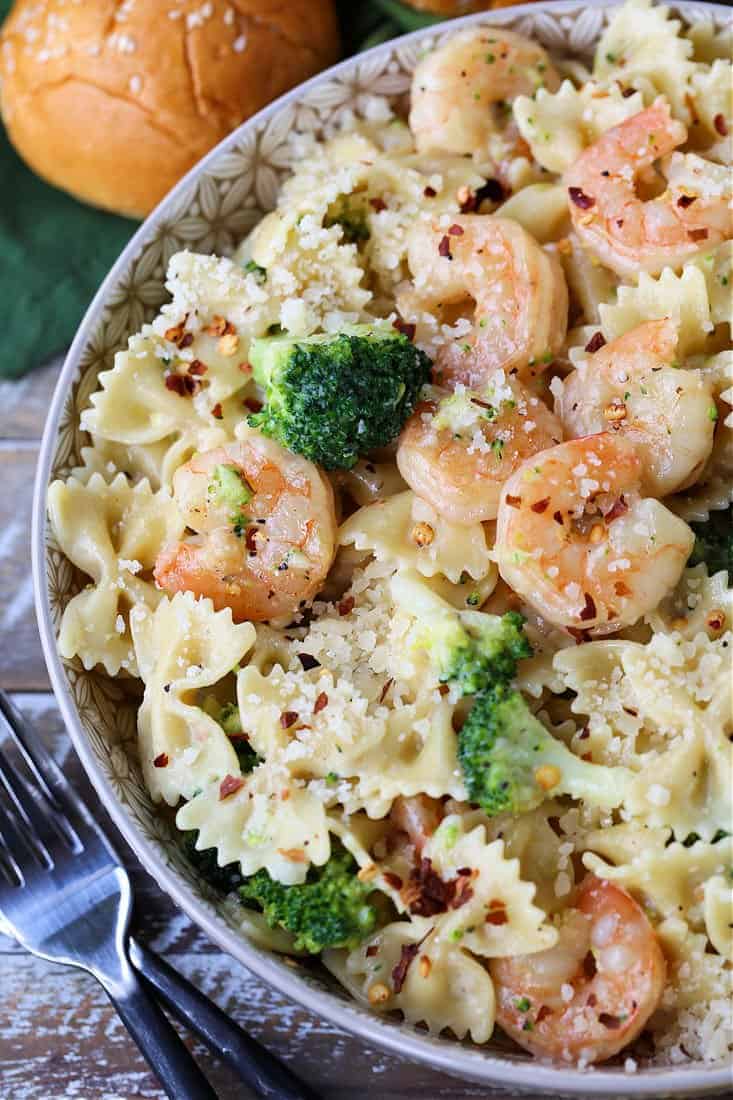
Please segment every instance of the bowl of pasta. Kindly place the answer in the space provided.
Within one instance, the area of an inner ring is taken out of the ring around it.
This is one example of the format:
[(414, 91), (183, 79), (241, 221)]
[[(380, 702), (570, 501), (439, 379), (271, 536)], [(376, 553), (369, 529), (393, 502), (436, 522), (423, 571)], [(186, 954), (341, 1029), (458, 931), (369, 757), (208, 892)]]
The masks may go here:
[(731, 350), (730, 29), (718, 4), (586, 3), (571, 1), (486, 12), (408, 35), (340, 64), (277, 101), (228, 137), (175, 188), (134, 237), (95, 298), (66, 361), (49, 413), (36, 484), (33, 561), (40, 628), (51, 679), (76, 750), (116, 824), (156, 880), (219, 945), (276, 988), (370, 1042), (478, 1082), (580, 1094), (686, 1095), (726, 1090), (731, 1076), (731, 683), (730, 504), (733, 497), (733, 354)]

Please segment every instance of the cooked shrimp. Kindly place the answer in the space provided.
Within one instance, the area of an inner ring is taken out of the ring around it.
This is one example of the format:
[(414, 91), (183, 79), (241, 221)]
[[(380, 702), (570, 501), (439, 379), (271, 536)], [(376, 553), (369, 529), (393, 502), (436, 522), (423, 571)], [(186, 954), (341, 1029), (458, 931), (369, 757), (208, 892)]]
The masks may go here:
[(651, 106), (604, 133), (595, 144), (587, 148), (565, 175), (572, 221), (579, 238), (604, 264), (623, 277), (636, 278), (640, 270), (656, 275), (666, 266), (678, 266), (702, 248), (710, 248), (731, 236), (731, 216), (724, 188), (707, 186), (704, 177), (692, 188), (687, 180), (689, 173), (682, 173), (682, 179), (669, 180), (669, 188), (662, 194), (645, 202), (637, 193), (635, 185), (647, 176), (656, 159), (667, 155), (686, 140), (687, 130), (683, 123), (671, 117), (669, 104), (659, 97)]
[(177, 471), (173, 480), (174, 496), (195, 536), (163, 549), (156, 560), (155, 579), (160, 587), (169, 591), (189, 590), (197, 596), (210, 597), (217, 609), (231, 607), (235, 620), (257, 621), (289, 617), (305, 601), (312, 599), (325, 579), (334, 556), (336, 528), (333, 494), (330, 484), (313, 464), (253, 431), (245, 439), (195, 456)]
[(642, 462), (641, 490), (651, 496), (661, 497), (688, 487), (699, 477), (711, 453), (717, 414), (712, 387), (698, 370), (675, 369), (674, 362), (678, 339), (678, 325), (670, 319), (644, 323), (590, 355), (561, 383), (556, 383), (556, 410), (570, 439), (608, 430), (619, 432), (632, 441)]
[(425, 844), (437, 829), (443, 817), (442, 807), (439, 801), (426, 795), (419, 795), (408, 797), (398, 797), (393, 804), (389, 818), (399, 831), (406, 834), (415, 852), (419, 857)]
[(502, 485), (526, 458), (562, 441), (561, 423), (539, 398), (532, 395), (516, 380), (508, 380), (503, 371), (498, 371), (491, 382), (479, 394), (468, 390), (459, 384), (454, 393), (436, 389), (431, 399), (418, 406), (404, 428), (397, 449), (397, 464), (402, 476), (411, 488), (451, 522), (465, 525), (496, 519)]
[(414, 284), (398, 296), (398, 308), (403, 316), (439, 312), (443, 306), (474, 302), (472, 329), (465, 336), (440, 348), (436, 362), (436, 381), (459, 382), (476, 389), (486, 384), (492, 372), (499, 368), (527, 377), (543, 371), (563, 345), (567, 327), (568, 295), (563, 272), (556, 256), (543, 250), (529, 233), (514, 221), (486, 215), (466, 215), (433, 224), (429, 229), (419, 225), (411, 234), (408, 246), (408, 260)]
[(612, 1057), (637, 1037), (660, 1002), (666, 978), (666, 962), (655, 933), (643, 910), (624, 889), (588, 874), (576, 894), (575, 903), (558, 930), (560, 938), (554, 947), (534, 954), (495, 959), (489, 964), (495, 987), (498, 1023), (518, 1044), (535, 1055), (568, 1062), (600, 1062)]
[(657, 500), (640, 496), (642, 465), (633, 445), (619, 434), (603, 433), (563, 443), (527, 460), (504, 485), (498, 511), (495, 554), (501, 577), (549, 622), (568, 628), (605, 634), (632, 624), (653, 607), (676, 585), (695, 540), (689, 527)]
[(511, 119), (510, 102), (518, 95), (533, 95), (539, 87), (546, 86), (553, 92), (560, 84), (559, 78), (544, 48), (522, 36), (504, 28), (484, 27), (457, 32), (443, 45), (428, 54), (415, 69), (411, 89), (411, 105), (409, 124), (419, 152), (447, 152), (459, 154), (485, 154), (492, 135)]

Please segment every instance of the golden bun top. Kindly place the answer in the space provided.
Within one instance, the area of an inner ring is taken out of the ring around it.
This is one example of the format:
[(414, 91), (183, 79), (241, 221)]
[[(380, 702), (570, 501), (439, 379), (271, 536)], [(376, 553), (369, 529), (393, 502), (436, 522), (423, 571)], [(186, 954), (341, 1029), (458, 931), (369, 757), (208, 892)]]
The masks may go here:
[(335, 10), (330, 0), (17, 0), (0, 36), (0, 110), (11, 140), (27, 163), (48, 181), (95, 205), (138, 217), (145, 215), (197, 160), (241, 122), (283, 92), (337, 60), (340, 48)]

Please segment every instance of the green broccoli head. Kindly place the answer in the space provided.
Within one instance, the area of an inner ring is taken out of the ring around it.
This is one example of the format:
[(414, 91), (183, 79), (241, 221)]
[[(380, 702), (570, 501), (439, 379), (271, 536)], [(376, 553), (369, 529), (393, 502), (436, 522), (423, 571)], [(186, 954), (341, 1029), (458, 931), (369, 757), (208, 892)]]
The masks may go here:
[(183, 849), (188, 860), (202, 878), (206, 881), (216, 890), (224, 894), (230, 894), (239, 887), (244, 880), (239, 863), (233, 862), (223, 867), (218, 864), (216, 848), (209, 848), (199, 851), (196, 846), (199, 834), (198, 830), (188, 830), (183, 835)]
[(245, 880), (238, 890), (243, 901), (258, 903), (270, 927), (280, 926), (294, 936), (294, 949), (316, 954), (329, 947), (354, 948), (373, 931), (377, 920), (377, 910), (367, 899), (373, 888), (357, 879), (355, 859), (341, 846), (335, 846), (327, 863), (319, 868), (311, 866), (305, 884), (285, 885), (275, 881), (264, 869)]
[(266, 407), (249, 418), (249, 423), (293, 451), (328, 469), (349, 469), (361, 455), (390, 443), (397, 435), (416, 404), (422, 386), (429, 380), (431, 365), (426, 355), (411, 344), (407, 337), (388, 326), (361, 325), (339, 334), (318, 334), (297, 340), (285, 334), (253, 340), (248, 356), (256, 379), (266, 390)]
[(474, 612), (466, 612), (439, 620), (420, 635), (421, 644), (425, 645), (437, 667), (440, 680), (458, 685), (463, 694), (477, 694), (498, 683), (505, 683), (515, 677), (517, 661), (532, 655), (532, 648), (523, 631), (524, 618), (519, 613), (511, 611), (501, 616)]
[(724, 510), (711, 512), (707, 522), (693, 523), (691, 525), (696, 537), (689, 564), (696, 565), (703, 563), (707, 566), (708, 574), (712, 575), (722, 570), (727, 570), (729, 579), (733, 579), (733, 507)]
[(579, 758), (551, 734), (531, 712), (521, 694), (505, 684), (498, 684), (477, 697), (459, 734), (458, 755), (470, 799), (490, 815), (506, 812), (519, 813), (536, 808), (546, 797), (564, 794), (601, 808), (613, 808), (621, 804), (634, 773), (623, 767), (609, 767), (590, 763)]
[(516, 675), (517, 661), (532, 656), (532, 648), (523, 631), (524, 617), (514, 610), (501, 615), (469, 610), (459, 611), (427, 586), (424, 580), (411, 570), (405, 569), (396, 572), (391, 581), (391, 592), (396, 604), (418, 619), (413, 636), (415, 645), (426, 650), (437, 670), (440, 681), (458, 685), (464, 695), (477, 694), (498, 683), (506, 683)]

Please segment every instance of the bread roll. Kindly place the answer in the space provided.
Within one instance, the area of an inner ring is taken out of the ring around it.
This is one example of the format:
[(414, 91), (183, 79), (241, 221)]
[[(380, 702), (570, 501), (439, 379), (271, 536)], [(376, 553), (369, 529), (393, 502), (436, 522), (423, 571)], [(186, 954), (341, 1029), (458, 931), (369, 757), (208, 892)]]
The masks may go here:
[(0, 36), (0, 110), (12, 143), (32, 169), (53, 184), (94, 205), (136, 217), (144, 217), (197, 160), (241, 122), (284, 91), (337, 60), (339, 49), (336, 15), (330, 0), (153, 0), (17, 0)]

